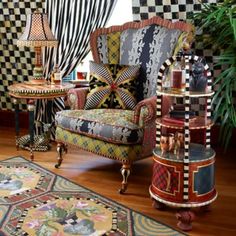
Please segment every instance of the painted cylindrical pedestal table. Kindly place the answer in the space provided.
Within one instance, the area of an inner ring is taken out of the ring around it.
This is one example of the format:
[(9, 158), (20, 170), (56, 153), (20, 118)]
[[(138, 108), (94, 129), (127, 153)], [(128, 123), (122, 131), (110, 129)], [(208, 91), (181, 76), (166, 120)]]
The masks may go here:
[[(157, 202), (154, 203), (160, 207), (164, 205), (181, 208), (190, 208), (207, 206), (216, 199), (217, 193), (215, 189), (214, 176), (215, 169), (214, 166), (215, 158), (214, 160), (215, 153), (213, 149), (204, 146), (200, 144), (191, 143), (189, 149), (189, 174), (188, 183), (184, 183), (184, 151), (183, 149), (178, 158), (174, 154), (173, 152), (167, 152), (163, 155), (159, 148), (154, 149), (153, 154), (153, 158), (154, 162), (153, 167), (153, 172), (152, 183), (149, 190), (152, 198)], [(184, 188), (188, 188), (188, 199), (184, 199)], [(193, 218), (193, 212), (188, 216)], [(192, 227), (188, 223), (185, 227)], [(186, 221), (191, 221), (191, 219), (186, 219)], [(180, 215), (179, 217), (184, 217)]]

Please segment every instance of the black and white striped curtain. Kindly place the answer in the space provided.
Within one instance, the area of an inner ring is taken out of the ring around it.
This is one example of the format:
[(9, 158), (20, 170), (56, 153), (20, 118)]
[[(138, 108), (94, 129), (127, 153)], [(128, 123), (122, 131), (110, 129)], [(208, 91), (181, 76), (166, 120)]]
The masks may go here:
[[(45, 75), (49, 80), (51, 72), (56, 64), (58, 65), (63, 77), (68, 76), (85, 57), (89, 51), (89, 40), (91, 32), (100, 27), (104, 27), (110, 16), (117, 1), (118, 0), (46, 0), (46, 12), (48, 15), (48, 19), (51, 29), (59, 43), (57, 48), (45, 48), (43, 60), (44, 60)], [(35, 120), (39, 120), (49, 124), (49, 121), (54, 121), (54, 117), (56, 112), (64, 109), (64, 101), (62, 98), (58, 98), (53, 101), (51, 116), (49, 119), (47, 110), (48, 108), (46, 100), (39, 100), (37, 103), (35, 115)], [(37, 128), (36, 133), (41, 132)]]

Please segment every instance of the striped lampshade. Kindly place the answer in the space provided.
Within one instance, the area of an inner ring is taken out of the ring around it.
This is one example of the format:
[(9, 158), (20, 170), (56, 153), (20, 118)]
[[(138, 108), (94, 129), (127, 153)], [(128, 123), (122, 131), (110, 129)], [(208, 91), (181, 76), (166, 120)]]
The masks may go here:
[(36, 11), (32, 14), (27, 15), (26, 27), (23, 33), (17, 42), (17, 46), (39, 47), (56, 47), (58, 43), (50, 29), (46, 14), (41, 13), (38, 11)]

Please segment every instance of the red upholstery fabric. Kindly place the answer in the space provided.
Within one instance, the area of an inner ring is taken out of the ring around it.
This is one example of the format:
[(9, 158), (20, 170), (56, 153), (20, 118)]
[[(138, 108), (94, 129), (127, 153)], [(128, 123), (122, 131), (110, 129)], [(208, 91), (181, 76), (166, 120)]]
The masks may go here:
[(89, 90), (89, 88), (74, 88), (76, 89), (72, 89), (68, 92), (67, 97), (68, 105), (69, 105), (71, 109), (75, 110), (76, 109), (83, 109), (86, 101), (86, 97)]

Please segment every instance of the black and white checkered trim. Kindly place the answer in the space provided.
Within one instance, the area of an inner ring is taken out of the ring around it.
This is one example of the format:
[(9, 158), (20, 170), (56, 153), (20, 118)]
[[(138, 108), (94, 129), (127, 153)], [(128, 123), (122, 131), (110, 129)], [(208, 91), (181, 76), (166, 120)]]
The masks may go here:
[(183, 185), (184, 183), (183, 192), (183, 199), (184, 201), (188, 201), (189, 197), (189, 153), (190, 135), (189, 122), (190, 102), (189, 90), (190, 70), (190, 64), (189, 59), (190, 59), (188, 55), (187, 54), (184, 58), (185, 62), (185, 96), (184, 100), (185, 104), (185, 112), (184, 131), (184, 158), (183, 162), (184, 166), (184, 180)]

